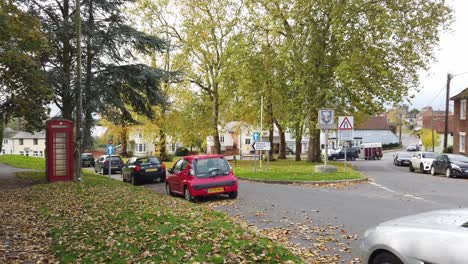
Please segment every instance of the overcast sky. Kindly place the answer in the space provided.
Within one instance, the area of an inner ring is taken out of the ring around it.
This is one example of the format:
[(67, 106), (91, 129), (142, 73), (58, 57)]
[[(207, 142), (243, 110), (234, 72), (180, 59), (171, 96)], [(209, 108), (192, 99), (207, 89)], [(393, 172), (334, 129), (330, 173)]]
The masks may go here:
[[(468, 72), (468, 0), (449, 0), (449, 3), (453, 8), (455, 12), (455, 20), (452, 26), (452, 32), (444, 33), (441, 37), (441, 42), (435, 54), (437, 61), (432, 64), (429, 72), (421, 73), (421, 89), (412, 101), (413, 105), (409, 108), (421, 108), (430, 104), (436, 109), (445, 109), (445, 102), (446, 92), (441, 90), (445, 88), (447, 76), (447, 72), (453, 75)], [(450, 96), (453, 96), (468, 87), (468, 73), (453, 78), (451, 82), (451, 89)], [(450, 105), (453, 106), (452, 100)]]

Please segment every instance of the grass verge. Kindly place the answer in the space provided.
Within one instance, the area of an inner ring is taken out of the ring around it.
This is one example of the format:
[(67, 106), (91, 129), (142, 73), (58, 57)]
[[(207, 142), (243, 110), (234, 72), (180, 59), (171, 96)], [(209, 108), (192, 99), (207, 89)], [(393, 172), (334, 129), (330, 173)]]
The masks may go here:
[(0, 163), (3, 163), (14, 167), (21, 168), (30, 169), (45, 170), (45, 160), (44, 158), (19, 155), (13, 155), (7, 154), (9, 155), (1, 155), (0, 158)]
[(256, 179), (260, 180), (297, 181), (332, 181), (336, 180), (359, 179), (364, 178), (362, 174), (349, 166), (349, 164), (345, 170), (342, 162), (330, 162), (330, 164), (338, 167), (338, 171), (334, 173), (319, 173), (315, 172), (315, 166), (321, 164), (312, 163), (305, 161), (283, 160), (277, 160), (270, 163), (270, 172), (267, 171), (267, 163), (263, 161), (261, 170), (257, 160), (257, 172), (254, 171), (254, 161), (237, 161), (237, 165), (233, 165), (234, 169), (235, 175), (242, 178)]
[[(300, 264), (302, 260), (280, 245), (243, 228), (224, 213), (213, 211), (202, 205), (190, 203), (178, 198), (173, 198), (100, 176), (88, 171), (84, 171), (84, 182), (79, 183), (63, 182), (36, 185), (23, 193), (30, 205), (37, 209), (40, 218), (45, 220), (49, 228), (48, 235), (52, 240), (52, 253), (63, 263), (192, 263), (196, 262), (215, 263), (237, 263), (242, 262), (283, 263), (289, 261)], [(20, 176), (25, 179), (38, 178), (40, 174), (27, 172)]]

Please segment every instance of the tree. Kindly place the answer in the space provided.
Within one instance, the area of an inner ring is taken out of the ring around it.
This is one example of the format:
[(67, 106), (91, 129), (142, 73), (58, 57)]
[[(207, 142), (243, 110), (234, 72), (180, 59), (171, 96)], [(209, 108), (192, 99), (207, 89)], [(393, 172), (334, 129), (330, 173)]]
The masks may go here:
[(19, 118), (25, 121), (25, 129), (29, 131), (37, 130), (43, 128), (43, 121), (48, 117), (48, 109), (47, 104), (51, 98), (51, 90), (41, 69), (41, 61), (43, 56), (47, 54), (47, 40), (40, 30), (40, 23), (37, 18), (20, 10), (12, 1), (0, 0), (0, 150), (2, 145), (3, 127), (6, 122), (13, 118)]
[[(426, 150), (434, 150), (432, 149), (440, 145), (440, 135), (435, 131), (433, 131), (429, 129), (422, 129), (419, 133), (422, 143)], [(433, 143), (434, 141), (434, 145)]]
[[(165, 72), (141, 63), (135, 63), (134, 56), (135, 51), (146, 54), (164, 50), (165, 42), (160, 38), (143, 33), (129, 26), (127, 19), (122, 10), (132, 0), (112, 1), (85, 0), (82, 6), (83, 36), (84, 42), (78, 44), (85, 47), (83, 51), (84, 67), (83, 100), (85, 121), (84, 126), (85, 146), (92, 144), (90, 131), (93, 124), (92, 115), (97, 112), (110, 121), (124, 119), (131, 123), (135, 121), (127, 107), (129, 105), (134, 113), (150, 116), (154, 115), (152, 106), (158, 105), (166, 100), (160, 92), (160, 80), (168, 76)], [(73, 88), (76, 77), (73, 73), (76, 66), (75, 56), (77, 44), (74, 40), (73, 28), (75, 23), (74, 16), (75, 11), (70, 4), (70, 0), (56, 1), (23, 0), (27, 6), (31, 10), (41, 18), (43, 32), (47, 35), (52, 49), (43, 66), (48, 75), (49, 83), (53, 88), (54, 94), (54, 102), (61, 111), (62, 117), (73, 120), (72, 114), (75, 108), (75, 92)]]
[[(426, 69), (433, 58), (433, 50), (439, 40), (439, 33), (450, 25), (452, 12), (445, 2), (428, 0), (418, 1), (380, 1), (366, 2), (361, 0), (345, 1), (308, 1), (304, 0), (276, 1), (256, 0), (272, 18), (282, 25), (282, 33), (291, 50), (291, 64), (295, 73), (293, 81), (299, 90), (304, 92), (308, 114), (310, 138), (309, 161), (320, 160), (319, 131), (315, 128), (317, 121), (317, 109), (323, 107), (333, 107), (340, 113), (362, 111), (370, 114), (381, 111), (385, 103), (400, 102), (413, 89), (417, 89), (418, 81), (418, 71)], [(299, 106), (303, 101), (297, 101)]]

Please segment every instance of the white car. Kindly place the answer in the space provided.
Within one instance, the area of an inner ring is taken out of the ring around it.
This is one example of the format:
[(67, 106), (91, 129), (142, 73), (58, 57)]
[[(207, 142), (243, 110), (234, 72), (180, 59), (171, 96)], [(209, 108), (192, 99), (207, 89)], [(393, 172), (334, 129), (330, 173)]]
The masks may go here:
[(369, 264), (425, 264), (434, 263), (443, 264), (464, 264), (468, 263), (468, 251), (465, 246), (468, 245), (468, 208), (462, 209), (435, 211), (409, 216), (382, 223), (377, 226), (366, 231), (362, 240), (360, 248), (364, 259), (362, 263)]
[(418, 152), (412, 155), (409, 166), (409, 170), (410, 172), (414, 172), (416, 170), (420, 171), (422, 173), (430, 172), (433, 160), (439, 155), (437, 153), (431, 152)]

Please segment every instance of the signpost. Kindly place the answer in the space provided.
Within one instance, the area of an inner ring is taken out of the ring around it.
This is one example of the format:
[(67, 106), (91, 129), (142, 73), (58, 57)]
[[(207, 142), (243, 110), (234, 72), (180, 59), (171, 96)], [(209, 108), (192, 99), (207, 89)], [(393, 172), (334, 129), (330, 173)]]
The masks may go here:
[[(268, 151), (268, 153), (271, 149), (271, 145), (270, 142), (263, 142), (257, 141), (252, 144), (252, 147), (256, 152), (257, 150), (262, 151)], [(267, 171), (269, 171), (269, 152), (267, 155)]]
[(348, 141), (351, 141), (353, 138), (354, 121), (354, 117), (352, 116), (340, 116), (338, 119), (338, 127), (339, 135), (342, 142), (343, 140), (343, 148), (345, 152), (345, 159), (344, 168), (346, 171), (347, 157), (347, 152), (346, 150), (348, 146), (347, 146)]
[(109, 169), (108, 174), (109, 172), (109, 177), (111, 177), (111, 154), (112, 156), (115, 152), (115, 149), (112, 143), (113, 143), (111, 139), (109, 142), (109, 143), (106, 148), (107, 155), (109, 156), (109, 160), (108, 165)]
[(335, 125), (334, 121), (335, 117), (335, 110), (333, 109), (319, 109), (318, 116), (318, 121), (317, 128), (325, 130), (325, 166), (327, 166), (328, 156), (328, 130), (331, 129), (335, 129)]

